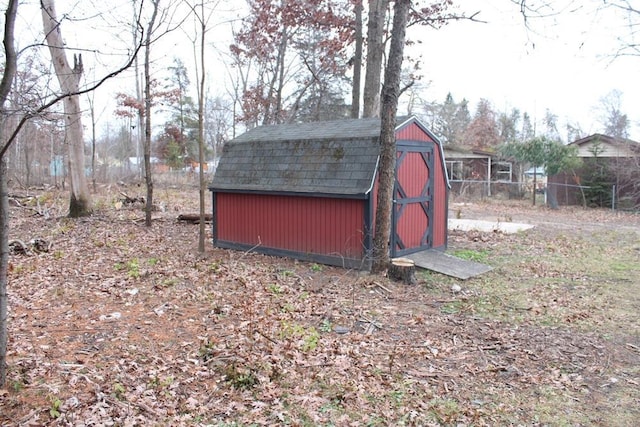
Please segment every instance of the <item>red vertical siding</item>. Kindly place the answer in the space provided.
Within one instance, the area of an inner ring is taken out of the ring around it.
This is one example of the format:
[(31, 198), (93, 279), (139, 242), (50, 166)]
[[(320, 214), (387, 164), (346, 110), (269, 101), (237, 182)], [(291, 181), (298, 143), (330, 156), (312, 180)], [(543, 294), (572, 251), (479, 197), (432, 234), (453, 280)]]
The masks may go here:
[(264, 248), (287, 250), (307, 254), (314, 254), (355, 259), (363, 259), (364, 200), (342, 199), (269, 195), (218, 193), (216, 210), (217, 232), (217, 240), (252, 246), (257, 244)]
[(445, 248), (447, 244), (448, 210), (448, 187), (446, 177), (446, 171), (443, 166), (444, 161), (441, 150), (437, 148), (434, 151), (434, 188), (433, 201), (434, 205), (433, 226), (433, 248)]
[(420, 196), (429, 178), (429, 170), (428, 165), (426, 165), (420, 153), (416, 152), (407, 152), (402, 160), (402, 165), (397, 172), (397, 179), (402, 185), (403, 190), (406, 192), (406, 197), (412, 198)]
[[(398, 170), (396, 171), (398, 190), (402, 188), (403, 196), (396, 195), (396, 199), (410, 199), (415, 198), (420, 199), (424, 198), (423, 194), (429, 196), (428, 186), (429, 182), (429, 166), (423, 158), (422, 153), (418, 152), (404, 151), (399, 164)], [(396, 206), (395, 232), (405, 249), (424, 247), (427, 242), (423, 241), (429, 226), (429, 213), (425, 211), (420, 203), (405, 203), (399, 202)], [(396, 247), (399, 251), (404, 248)], [(430, 208), (431, 202), (426, 208)]]
[(402, 219), (397, 224), (397, 228), (396, 232), (402, 240), (402, 242), (406, 248), (418, 248), (423, 245), (422, 238), (429, 225), (428, 222), (428, 218), (419, 204), (407, 204), (402, 214)]
[(434, 142), (427, 133), (425, 133), (416, 123), (412, 123), (400, 129), (396, 133), (396, 140), (410, 140), (417, 141)]
[(434, 144), (434, 156), (433, 160), (434, 176), (433, 202), (434, 208), (432, 221), (433, 233), (433, 239), (432, 244), (434, 248), (445, 247), (447, 242), (447, 230), (448, 190), (445, 172), (443, 165), (444, 163), (441, 154), (440, 148), (430, 136), (419, 126), (414, 122), (396, 131), (396, 140), (405, 140), (422, 141)]

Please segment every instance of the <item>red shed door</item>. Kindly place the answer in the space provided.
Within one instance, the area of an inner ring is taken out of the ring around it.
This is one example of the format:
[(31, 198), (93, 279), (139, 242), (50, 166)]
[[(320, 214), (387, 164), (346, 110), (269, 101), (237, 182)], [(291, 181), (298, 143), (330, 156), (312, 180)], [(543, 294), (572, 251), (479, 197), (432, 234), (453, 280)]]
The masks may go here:
[(406, 142), (398, 142), (397, 147), (396, 179), (394, 191), (394, 203), (392, 217), (391, 256), (396, 257), (426, 249), (432, 248), (433, 233), (432, 231), (434, 174), (433, 170), (434, 154), (432, 144)]

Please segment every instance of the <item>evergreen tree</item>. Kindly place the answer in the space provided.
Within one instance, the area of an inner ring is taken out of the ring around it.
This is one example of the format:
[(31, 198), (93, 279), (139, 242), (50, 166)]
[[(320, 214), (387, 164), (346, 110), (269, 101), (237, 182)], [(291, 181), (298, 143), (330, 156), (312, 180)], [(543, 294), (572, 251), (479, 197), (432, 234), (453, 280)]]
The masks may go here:
[[(577, 156), (577, 148), (573, 146), (565, 145), (556, 140), (552, 140), (544, 136), (534, 138), (522, 143), (509, 143), (501, 146), (501, 152), (503, 156), (512, 158), (536, 168), (543, 167), (549, 176), (557, 174), (564, 171), (577, 168), (580, 164), (580, 160)], [(554, 209), (558, 207), (555, 190), (555, 185), (550, 184), (548, 189), (547, 198), (548, 205)], [(535, 204), (536, 173), (534, 174), (533, 206)]]

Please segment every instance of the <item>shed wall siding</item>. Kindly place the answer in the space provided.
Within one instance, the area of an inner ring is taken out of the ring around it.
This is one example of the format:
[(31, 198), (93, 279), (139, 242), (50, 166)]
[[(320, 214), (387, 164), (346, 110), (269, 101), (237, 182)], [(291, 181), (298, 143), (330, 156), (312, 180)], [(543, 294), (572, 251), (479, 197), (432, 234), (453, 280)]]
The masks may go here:
[[(448, 188), (446, 178), (446, 171), (441, 168), (434, 166), (434, 205), (433, 230), (433, 248), (446, 248), (447, 242), (448, 212)], [(442, 164), (443, 161), (440, 150), (434, 150), (434, 165)]]
[(410, 140), (419, 141), (434, 142), (417, 124), (412, 123), (400, 129), (396, 133), (396, 140)]
[(304, 254), (315, 254), (354, 259), (362, 259), (364, 255), (363, 245), (364, 215), (365, 200), (324, 198), (320, 197), (302, 197), (279, 195), (270, 195), (218, 193), (216, 210), (217, 232), (217, 240), (272, 249), (283, 249)]

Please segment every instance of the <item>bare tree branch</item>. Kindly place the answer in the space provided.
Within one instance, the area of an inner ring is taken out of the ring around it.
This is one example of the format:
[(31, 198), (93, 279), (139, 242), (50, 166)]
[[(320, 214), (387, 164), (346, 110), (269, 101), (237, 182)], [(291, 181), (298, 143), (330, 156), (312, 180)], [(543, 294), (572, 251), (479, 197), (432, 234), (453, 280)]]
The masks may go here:
[(426, 15), (420, 11), (412, 8), (411, 19), (407, 26), (410, 27), (417, 24), (430, 26), (436, 28), (438, 28), (449, 22), (458, 21), (470, 21), (480, 23), (488, 23), (486, 21), (479, 19), (480, 11), (475, 12), (470, 15), (449, 13), (442, 16), (436, 17), (430, 15)]
[(17, 55), (14, 42), (15, 17), (17, 13), (18, 1), (14, 0), (10, 0), (6, 12), (4, 35), (3, 40), (3, 44), (5, 52), (5, 63), (3, 77), (0, 83), (0, 107), (3, 105), (9, 94), (17, 67)]
[[(21, 118), (16, 127), (4, 143), (0, 151), (0, 158), (4, 156), (6, 152), (10, 147), (25, 124), (32, 118), (40, 115), (53, 106), (64, 99), (69, 96), (82, 95), (93, 91), (102, 86), (105, 82), (118, 75), (130, 68), (143, 45), (144, 35), (144, 30), (139, 22), (138, 25), (140, 36), (140, 42), (136, 44), (135, 49), (133, 53), (125, 64), (120, 68), (106, 75), (101, 79), (91, 85), (84, 88), (73, 93), (67, 93), (58, 95), (34, 110), (28, 112)], [(142, 8), (144, 0), (139, 7)]]

